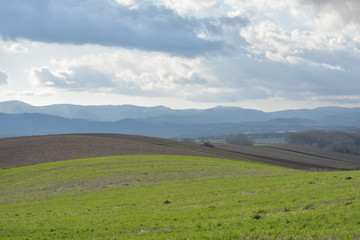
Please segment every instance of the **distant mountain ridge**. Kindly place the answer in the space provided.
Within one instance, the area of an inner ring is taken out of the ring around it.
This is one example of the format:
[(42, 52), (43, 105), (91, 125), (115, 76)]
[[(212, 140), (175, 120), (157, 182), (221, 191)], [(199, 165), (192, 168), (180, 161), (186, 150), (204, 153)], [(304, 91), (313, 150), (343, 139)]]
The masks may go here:
[[(80, 119), (72, 119), (55, 116), (36, 113), (12, 114), (6, 114), (0, 113), (0, 137), (30, 136), (35, 135), (64, 134), (71, 133), (115, 133), (130, 134), (157, 137), (179, 139), (187, 137), (196, 138), (203, 136), (218, 136), (227, 135), (240, 132), (249, 133), (274, 132), (285, 132), (307, 130), (313, 129), (315, 126), (309, 123), (310, 120), (306, 120), (294, 119), (295, 123), (290, 119), (286, 120), (282, 119), (276, 119), (273, 121), (238, 123), (177, 123), (157, 121), (151, 121), (144, 119), (125, 119), (115, 122), (103, 122), (91, 121)], [(317, 129), (329, 129), (325, 126), (320, 126), (316, 124)]]
[(36, 107), (19, 101), (0, 102), (0, 137), (20, 136), (69, 133), (124, 133), (166, 138), (176, 138), (225, 135), (239, 132), (250, 133), (273, 132), (291, 132), (317, 129), (326, 130), (360, 131), (360, 108), (349, 108), (329, 107), (313, 109), (290, 110), (268, 113), (257, 110), (245, 109), (237, 107), (218, 107), (201, 110), (196, 109), (174, 110), (163, 106), (149, 107), (143, 107), (128, 105), (83, 106), (66, 104), (62, 104)]
[(0, 102), (0, 113), (14, 114), (31, 113), (46, 113), (42, 111), (40, 107), (33, 106), (29, 104), (19, 101), (13, 100), (15, 101), (12, 101)]
[(198, 123), (218, 123), (222, 122), (233, 123), (239, 123), (251, 121), (260, 122), (280, 118), (296, 118), (320, 121), (327, 121), (332, 122), (342, 120), (345, 115), (348, 122), (360, 121), (360, 108), (326, 107), (322, 107), (311, 109), (286, 110), (267, 113), (259, 110), (247, 109), (239, 107), (226, 107), (222, 106), (206, 109), (187, 109), (181, 110), (173, 109), (163, 106), (145, 107), (130, 105), (102, 105), (97, 106), (93, 105), (86, 106), (69, 104), (59, 104), (43, 106), (35, 106), (19, 101), (7, 101), (5, 102), (0, 102), (0, 113), (16, 114), (29, 113), (38, 113), (57, 116), (74, 119), (81, 119), (93, 121), (106, 121), (113, 122), (128, 118), (138, 119), (138, 118), (156, 121)]

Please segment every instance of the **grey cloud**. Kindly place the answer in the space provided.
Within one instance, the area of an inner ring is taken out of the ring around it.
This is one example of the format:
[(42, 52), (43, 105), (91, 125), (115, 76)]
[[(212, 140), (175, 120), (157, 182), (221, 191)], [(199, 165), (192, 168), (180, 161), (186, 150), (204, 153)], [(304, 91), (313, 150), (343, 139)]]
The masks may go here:
[(190, 19), (179, 16), (172, 10), (144, 3), (137, 9), (132, 9), (116, 4), (114, 0), (61, 0), (37, 0), (33, 1), (23, 0), (15, 0), (7, 1), (1, 0), (0, 5), (0, 22), (5, 24), (0, 24), (0, 36), (6, 40), (27, 39), (35, 41), (77, 44), (96, 44), (108, 46), (117, 46), (129, 48), (134, 48), (151, 51), (160, 51), (183, 55), (195, 55), (210, 51), (223, 49), (223, 43), (219, 41), (211, 41), (197, 37), (198, 32), (204, 27), (212, 26), (204, 24), (204, 20)]
[[(341, 61), (346, 67), (346, 71), (336, 71), (324, 68), (320, 65), (307, 63), (303, 63), (295, 65), (278, 63), (267, 61), (257, 61), (246, 56), (235, 58), (225, 57), (218, 61), (208, 60), (207, 64), (217, 78), (222, 80), (222, 86), (216, 86), (219, 88), (229, 88), (242, 90), (238, 95), (238, 100), (249, 99), (261, 99), (271, 97), (281, 97), (292, 100), (308, 100), (308, 96), (313, 96), (325, 98), (328, 96), (359, 96), (360, 86), (358, 76), (360, 76), (360, 69), (358, 69), (359, 60), (345, 54), (335, 55), (332, 53), (326, 53), (317, 53), (317, 57), (320, 62), (322, 58), (325, 63), (337, 65)], [(340, 101), (341, 98), (332, 97), (332, 101)], [(311, 59), (312, 57), (311, 53), (307, 53)]]
[(7, 84), (8, 76), (9, 75), (5, 72), (1, 70), (0, 71), (0, 85), (4, 85)]
[(321, 13), (325, 12), (329, 10), (337, 12), (345, 24), (351, 23), (356, 24), (360, 24), (360, 1), (358, 0), (341, 0), (343, 1), (337, 0), (298, 0), (301, 4), (305, 4), (314, 6), (316, 10), (320, 13)]
[(36, 79), (41, 85), (49, 86), (57, 88), (76, 90), (81, 90), (85, 89), (92, 90), (97, 90), (103, 88), (109, 88), (116, 87), (110, 76), (107, 75), (97, 70), (87, 66), (82, 66), (80, 67), (74, 67), (70, 69), (70, 73), (66, 72), (58, 72), (56, 73), (51, 71), (47, 68), (33, 69), (33, 75)]

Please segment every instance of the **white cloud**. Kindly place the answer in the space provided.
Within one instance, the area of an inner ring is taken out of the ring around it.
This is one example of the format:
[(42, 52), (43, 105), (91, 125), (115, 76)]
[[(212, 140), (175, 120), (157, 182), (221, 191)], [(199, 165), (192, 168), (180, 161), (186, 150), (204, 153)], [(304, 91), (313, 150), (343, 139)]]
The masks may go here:
[(271, 61), (289, 64), (303, 64), (305, 63), (324, 67), (333, 70), (345, 70), (340, 66), (333, 66), (329, 63), (320, 62), (312, 57), (312, 54), (316, 55), (317, 52), (341, 52), (352, 51), (352, 45), (348, 46), (348, 41), (342, 36), (319, 31), (312, 31), (295, 29), (291, 31), (286, 30), (280, 26), (270, 21), (266, 21), (264, 22), (254, 23), (240, 30), (240, 36), (244, 38), (247, 41), (248, 45), (245, 49), (251, 54), (266, 58)]
[(291, 48), (291, 37), (280, 27), (271, 22), (267, 21), (265, 22), (261, 22), (258, 24), (253, 24), (240, 30), (240, 35), (251, 45), (248, 47), (248, 51), (255, 54), (260, 54), (268, 52), (266, 51), (276, 52), (282, 54), (290, 53), (292, 49)]
[(139, 3), (138, 3), (134, 0), (115, 0), (116, 3), (120, 5), (129, 7), (129, 9), (134, 10), (139, 8)]
[(183, 15), (187, 16), (189, 15), (197, 17), (199, 16), (203, 17), (208, 15), (210, 11), (216, 10), (217, 12), (221, 12), (221, 8), (223, 8), (223, 6), (222, 1), (218, 0), (184, 0), (180, 1), (176, 0), (161, 0), (155, 2), (159, 5), (161, 5), (167, 7), (167, 8), (175, 10), (179, 15)]
[(51, 71), (48, 67), (34, 68), (32, 70), (32, 78), (36, 79), (40, 85), (63, 89), (84, 90), (89, 90), (98, 91), (105, 88), (110, 88), (114, 86), (114, 84), (111, 79), (111, 76), (108, 76), (100, 71), (96, 70), (89, 66), (84, 65), (82, 66), (74, 66), (67, 69), (63, 71)]
[(114, 53), (109, 53), (97, 55), (88, 55), (73, 59), (52, 60), (49, 67), (34, 68), (32, 71), (32, 79), (38, 85), (46, 86), (52, 88), (66, 89), (70, 91), (78, 90), (89, 91), (108, 91), (124, 95), (172, 95), (181, 96), (195, 87), (205, 86), (216, 80), (213, 76), (207, 73), (207, 69), (202, 62), (202, 58), (195, 58), (191, 59), (159, 54), (148, 54), (144, 52), (136, 52), (125, 50), (121, 50)]
[(284, 56), (279, 53), (275, 53), (268, 51), (266, 51), (265, 56), (270, 60), (275, 62), (286, 63), (293, 64), (297, 64), (304, 61), (299, 57), (293, 56)]
[(300, 9), (309, 8), (310, 6), (311, 10), (301, 18), (308, 23), (307, 26), (318, 31), (322, 31), (328, 35), (343, 36), (341, 37), (347, 41), (347, 46), (352, 46), (354, 51), (359, 51), (360, 37), (360, 2), (357, 0), (345, 0), (341, 1), (335, 0), (297, 0), (298, 8)]
[(10, 45), (6, 45), (3, 47), (5, 51), (12, 53), (28, 53), (28, 49), (21, 45), (21, 44), (18, 43), (14, 43)]
[[(231, 6), (231, 11), (227, 11), (231, 15), (235, 14), (237, 15), (246, 16), (252, 19), (256, 18), (257, 17), (274, 17), (276, 11), (280, 11), (290, 6), (292, 1), (282, 0), (254, 0), (250, 1), (246, 0), (224, 0), (225, 4), (227, 4), (230, 8)], [(260, 12), (259, 16), (256, 15)]]
[(9, 77), (8, 73), (4, 72), (6, 71), (0, 70), (0, 85), (4, 85), (7, 84), (8, 77)]
[[(225, 3), (229, 5), (231, 9), (227, 12), (229, 17), (238, 16), (246, 17), (251, 20), (250, 24), (240, 30), (240, 34), (248, 41), (249, 45), (246, 49), (254, 54), (262, 55), (273, 61), (294, 64), (287, 59), (301, 58), (301, 51), (345, 51), (349, 53), (355, 52), (360, 53), (359, 47), (360, 39), (360, 2), (357, 0), (347, 0), (343, 1), (333, 0), (299, 0), (295, 1), (279, 0), (256, 0), (252, 1), (238, 0), (225, 0)], [(314, 60), (308, 59), (304, 60), (311, 62)]]
[(345, 71), (345, 69), (344, 69), (340, 66), (334, 66), (329, 64), (323, 63), (320, 65), (327, 69), (335, 71)]

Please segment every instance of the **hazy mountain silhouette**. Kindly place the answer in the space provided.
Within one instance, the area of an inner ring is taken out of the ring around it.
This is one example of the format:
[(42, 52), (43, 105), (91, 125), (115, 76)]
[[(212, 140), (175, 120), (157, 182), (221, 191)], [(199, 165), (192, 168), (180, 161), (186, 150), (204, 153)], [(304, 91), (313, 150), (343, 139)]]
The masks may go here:
[(31, 105), (20, 101), (14, 100), (12, 101), (0, 102), (0, 113), (16, 114), (27, 113), (46, 113), (40, 109), (42, 108), (36, 107)]
[(194, 137), (224, 135), (239, 132), (250, 132), (254, 133), (265, 132), (274, 132), (299, 131), (315, 129), (332, 130), (360, 130), (360, 108), (350, 108), (328, 107), (312, 109), (290, 110), (267, 113), (261, 111), (234, 107), (218, 107), (201, 110), (192, 109), (182, 110), (174, 110), (163, 106), (151, 107), (141, 107), (129, 105), (114, 106), (110, 105), (102, 106), (85, 106), (62, 104), (37, 107), (18, 101), (0, 102), (0, 137), (68, 133), (83, 133), (87, 132), (122, 133), (143, 135), (168, 138)]

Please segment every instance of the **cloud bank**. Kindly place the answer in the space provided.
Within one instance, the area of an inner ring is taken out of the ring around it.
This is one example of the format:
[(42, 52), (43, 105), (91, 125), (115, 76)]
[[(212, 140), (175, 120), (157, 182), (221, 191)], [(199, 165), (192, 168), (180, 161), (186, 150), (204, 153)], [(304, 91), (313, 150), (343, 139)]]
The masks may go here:
[[(20, 82), (17, 74), (25, 69), (27, 75), (22, 79), (29, 79), (29, 71), (34, 91), (44, 90), (58, 95), (69, 94), (76, 98), (82, 94), (99, 94), (132, 97), (148, 102), (152, 98), (173, 97), (177, 102), (207, 103), (237, 105), (243, 102), (263, 101), (264, 105), (274, 105), (268, 102), (283, 102), (291, 101), (321, 103), (341, 104), (345, 103), (358, 104), (360, 88), (358, 82), (360, 58), (360, 2), (356, 0), (293, 0), (186, 0), (182, 1), (170, 0), (35, 0), (0, 1), (0, 21), (8, 23), (0, 26), (0, 35), (5, 45), (0, 51), (8, 56), (0, 64), (1, 68), (9, 70), (12, 78)], [(12, 67), (20, 62), (27, 63), (26, 67)], [(13, 53), (28, 53), (23, 55)]]
[(203, 31), (213, 31), (209, 29), (202, 29), (207, 24), (203, 24), (204, 20), (200, 20), (182, 17), (172, 10), (161, 6), (156, 6), (145, 2), (141, 5), (135, 8), (120, 4), (113, 0), (65, 0), (61, 1), (53, 0), (40, 0), (34, 1), (20, 0), (0, 1), (0, 21), (7, 24), (0, 24), (0, 34), (4, 40), (25, 39), (50, 43), (91, 44), (97, 44), (107, 46), (115, 46), (140, 49), (150, 51), (159, 51), (185, 55), (195, 55), (210, 51), (219, 50), (223, 48), (222, 42), (197, 37)]
[(96, 92), (100, 91), (123, 95), (144, 96), (184, 96), (196, 88), (209, 88), (216, 79), (208, 73), (209, 71), (201, 58), (188, 58), (154, 54), (143, 52), (134, 52), (127, 50), (120, 50), (113, 53), (109, 53), (97, 55), (88, 55), (73, 59), (67, 59), (53, 60), (50, 66), (46, 66), (32, 69), (31, 77), (34, 84), (37, 86), (70, 91), (79, 91)]
[[(193, 58), (178, 57), (148, 53), (141, 51), (119, 50), (115, 52), (96, 55), (88, 55), (77, 58), (54, 59), (46, 66), (32, 69), (32, 80), (36, 87), (72, 92), (97, 92), (110, 93), (123, 96), (156, 97), (164, 96), (190, 100), (196, 102), (228, 103), (249, 100), (284, 99), (298, 101), (304, 100), (329, 101), (335, 103), (343, 102), (345, 98), (348, 103), (356, 103), (360, 86), (357, 82), (360, 71), (357, 66), (357, 60), (345, 55), (341, 60), (349, 70), (344, 70), (324, 64), (319, 66), (313, 63), (285, 64), (281, 62), (261, 61), (244, 56), (231, 56), (212, 58), (201, 57)], [(336, 66), (339, 60), (328, 54), (318, 56), (318, 60), (325, 59)]]

